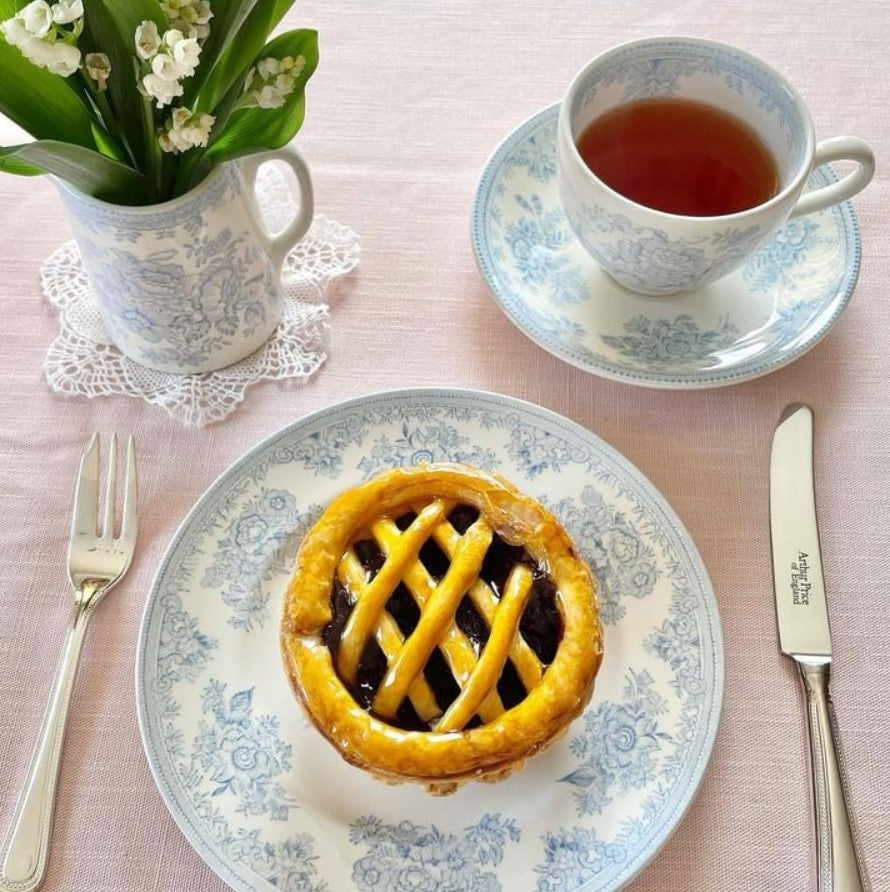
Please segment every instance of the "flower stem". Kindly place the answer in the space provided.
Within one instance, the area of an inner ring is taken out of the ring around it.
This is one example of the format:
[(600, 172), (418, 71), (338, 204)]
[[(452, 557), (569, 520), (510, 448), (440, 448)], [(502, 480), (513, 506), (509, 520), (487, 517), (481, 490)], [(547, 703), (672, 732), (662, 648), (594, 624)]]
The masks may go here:
[(155, 203), (161, 200), (161, 151), (157, 136), (152, 106), (152, 99), (148, 96), (142, 96), (142, 114), (146, 162), (147, 168), (146, 173), (149, 185), (148, 190), (149, 203)]
[(140, 168), (126, 134), (119, 126), (107, 98), (105, 91), (100, 90), (96, 84), (87, 76), (81, 74), (81, 80), (87, 89), (89, 97), (94, 106), (94, 111), (98, 111), (98, 115), (105, 133), (109, 141), (120, 154), (117, 159), (129, 164), (138, 171)]
[(188, 191), (191, 186), (191, 179), (198, 162), (202, 156), (203, 152), (193, 150), (179, 156), (174, 184), (174, 195), (178, 196)]

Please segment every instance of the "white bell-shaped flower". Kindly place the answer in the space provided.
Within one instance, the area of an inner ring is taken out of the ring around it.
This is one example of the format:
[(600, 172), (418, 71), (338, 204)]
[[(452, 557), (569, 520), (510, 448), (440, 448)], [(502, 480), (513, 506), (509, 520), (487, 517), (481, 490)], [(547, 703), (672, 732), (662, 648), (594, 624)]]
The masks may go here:
[(137, 28), (135, 34), (135, 45), (138, 55), (144, 60), (150, 60), (157, 54), (161, 46), (161, 38), (156, 24), (152, 21), (143, 21)]
[(85, 14), (82, 0), (58, 0), (51, 7), (53, 21), (58, 24), (69, 24), (74, 22)]

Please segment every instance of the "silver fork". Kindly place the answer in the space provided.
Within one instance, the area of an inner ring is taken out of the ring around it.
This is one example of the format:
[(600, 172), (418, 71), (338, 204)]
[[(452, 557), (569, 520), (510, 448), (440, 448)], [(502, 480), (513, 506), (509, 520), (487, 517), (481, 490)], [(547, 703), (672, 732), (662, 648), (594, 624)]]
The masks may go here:
[(106, 496), (102, 533), (97, 535), (99, 492), (99, 435), (95, 434), (81, 460), (76, 487), (68, 560), (69, 577), (74, 591), (74, 609), (52, 691), (24, 787), (18, 801), (11, 826), (4, 843), (0, 873), (0, 889), (4, 892), (31, 892), (43, 883), (47, 863), (57, 780), (69, 702), (87, 625), (95, 607), (126, 572), (133, 556), (137, 532), (135, 447), (132, 437), (128, 439), (123, 509), (119, 535), (114, 537), (117, 476), (117, 439), (112, 435), (108, 458)]

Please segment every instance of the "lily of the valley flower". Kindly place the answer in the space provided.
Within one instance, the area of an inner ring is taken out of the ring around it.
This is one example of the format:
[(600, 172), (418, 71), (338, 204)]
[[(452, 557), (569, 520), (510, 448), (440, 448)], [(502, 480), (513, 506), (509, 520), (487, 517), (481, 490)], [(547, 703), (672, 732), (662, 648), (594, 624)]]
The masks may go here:
[(28, 47), (29, 52), (22, 51), (33, 63), (63, 77), (67, 77), (73, 74), (78, 70), (81, 60), (80, 50), (73, 46), (61, 42), (49, 43), (42, 41), (37, 41)]
[(198, 64), (201, 48), (196, 38), (185, 37), (183, 33), (175, 29), (169, 29), (164, 36), (165, 43), (172, 51), (173, 57), (184, 77), (192, 76)]
[(201, 48), (197, 38), (187, 38), (180, 30), (170, 28), (161, 36), (154, 22), (144, 21), (135, 30), (135, 43), (137, 52), (142, 59), (150, 64), (150, 71), (142, 75), (140, 87), (145, 94), (155, 99), (158, 108), (164, 107), (183, 94), (181, 79), (192, 76), (198, 64)]
[(255, 68), (251, 68), (246, 75), (244, 90), (237, 106), (244, 107), (277, 108), (283, 106), (286, 98), (295, 89), (296, 81), (306, 65), (306, 59), (301, 55), (294, 58), (288, 56), (281, 59), (267, 57), (259, 61)]
[[(65, 77), (69, 76), (78, 70), (81, 60), (81, 52), (73, 43), (82, 26), (83, 7), (81, 0), (61, 0), (51, 6), (44, 0), (33, 0), (14, 16), (0, 23), (0, 27), (7, 42), (18, 49), (33, 64)], [(61, 26), (68, 24), (73, 26), (70, 31)]]
[(36, 37), (42, 37), (47, 34), (53, 22), (53, 13), (48, 3), (43, 0), (34, 0), (20, 10), (18, 15), (29, 33)]
[(82, 0), (58, 0), (51, 8), (53, 21), (59, 24), (71, 24), (84, 15), (84, 9)]
[(177, 79), (170, 80), (151, 72), (143, 77), (142, 86), (147, 94), (156, 100), (157, 107), (162, 108), (171, 103), (173, 99), (183, 95), (183, 86)]
[(177, 80), (183, 76), (183, 72), (172, 56), (159, 53), (152, 58), (151, 63), (151, 67), (154, 74), (163, 79), (173, 81)]
[(161, 46), (161, 38), (155, 21), (144, 21), (136, 28), (135, 39), (136, 51), (143, 60), (150, 60), (159, 50)]
[(107, 55), (103, 53), (90, 53), (85, 56), (84, 61), (84, 66), (89, 77), (96, 82), (100, 91), (104, 91), (107, 86), (107, 81), (111, 71), (111, 66), (110, 61)]
[(179, 30), (188, 38), (192, 38), (202, 41), (210, 34), (209, 22), (213, 15), (210, 6), (209, 0), (162, 0), (161, 7), (169, 20), (171, 29)]
[(163, 151), (171, 153), (181, 153), (198, 146), (207, 146), (211, 129), (215, 121), (215, 117), (205, 113), (198, 113), (192, 114), (188, 108), (176, 107), (158, 135), (160, 145)]

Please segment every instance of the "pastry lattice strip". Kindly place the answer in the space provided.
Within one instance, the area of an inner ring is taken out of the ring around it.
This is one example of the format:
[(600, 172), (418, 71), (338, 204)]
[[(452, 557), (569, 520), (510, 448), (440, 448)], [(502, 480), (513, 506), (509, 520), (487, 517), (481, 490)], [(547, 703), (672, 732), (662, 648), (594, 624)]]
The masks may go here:
[[(533, 577), (529, 567), (517, 563), (510, 572), (500, 600), (479, 574), (494, 532), (481, 515), (462, 536), (446, 518), (454, 505), (438, 500), (420, 510), (409, 528), (402, 532), (392, 520), (378, 520), (370, 529), (386, 560), (372, 581), (366, 582), (365, 571), (351, 548), (343, 557), (337, 570), (340, 579), (354, 595), (355, 605), (343, 631), (338, 657), (340, 674), (349, 682), (353, 681), (366, 643), (372, 634), (387, 659), (388, 668), (375, 697), (373, 711), (385, 717), (393, 717), (406, 696), (422, 720), (432, 723), (440, 711), (422, 669), (438, 645), (461, 692), (435, 727), (438, 731), (460, 730), (477, 713), (486, 724), (505, 712), (496, 688), (507, 659), (511, 659), (526, 691), (534, 689), (544, 672), (541, 662), (518, 632), (520, 620), (532, 591)], [(400, 581), (411, 594), (421, 612), (416, 628), (406, 639), (384, 606)], [(466, 594), (489, 627), (489, 637), (480, 657), (455, 620), (456, 609)], [(431, 537), (452, 563), (438, 584), (419, 558), (420, 549)]]

